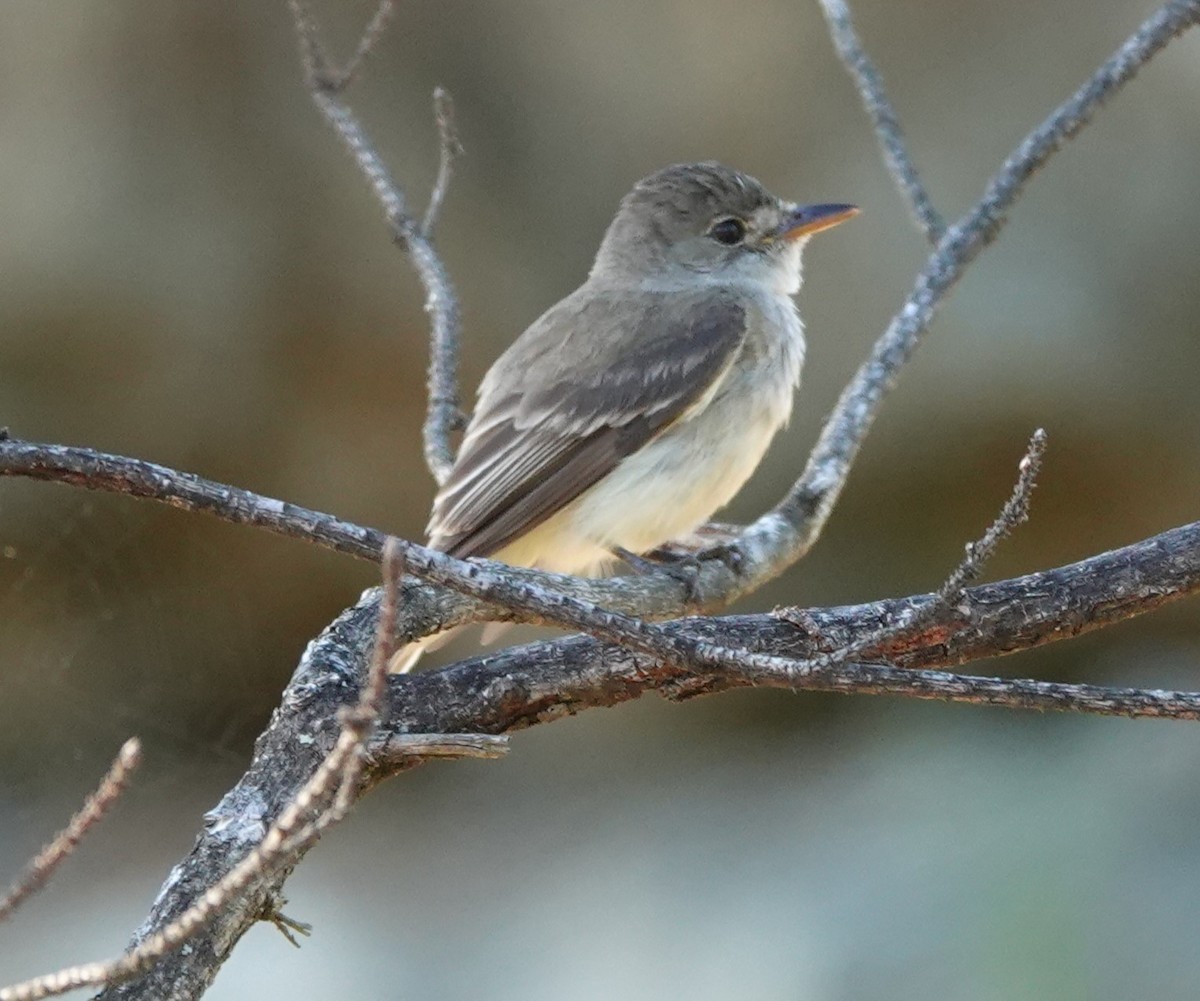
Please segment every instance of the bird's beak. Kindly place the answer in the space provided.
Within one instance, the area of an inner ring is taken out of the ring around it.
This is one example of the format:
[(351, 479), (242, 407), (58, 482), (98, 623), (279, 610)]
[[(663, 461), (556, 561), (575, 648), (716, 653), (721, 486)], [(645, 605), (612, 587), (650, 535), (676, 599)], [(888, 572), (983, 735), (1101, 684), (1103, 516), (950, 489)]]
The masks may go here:
[(808, 236), (836, 226), (860, 213), (856, 206), (847, 204), (819, 204), (797, 207), (788, 212), (776, 232), (777, 237), (789, 241)]

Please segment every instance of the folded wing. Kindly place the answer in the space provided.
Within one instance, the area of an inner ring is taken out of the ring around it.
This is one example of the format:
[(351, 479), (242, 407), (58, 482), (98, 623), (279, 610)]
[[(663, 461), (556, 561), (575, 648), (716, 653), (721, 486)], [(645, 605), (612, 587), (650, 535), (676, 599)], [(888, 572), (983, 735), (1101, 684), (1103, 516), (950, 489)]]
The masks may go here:
[(559, 511), (677, 420), (686, 419), (708, 402), (731, 367), (743, 343), (747, 317), (734, 295), (709, 292), (701, 295), (597, 293), (586, 286), (538, 319), (493, 367), (482, 384), (478, 403), (451, 475), (436, 498), (428, 530), (431, 545), (460, 558), (491, 555)]

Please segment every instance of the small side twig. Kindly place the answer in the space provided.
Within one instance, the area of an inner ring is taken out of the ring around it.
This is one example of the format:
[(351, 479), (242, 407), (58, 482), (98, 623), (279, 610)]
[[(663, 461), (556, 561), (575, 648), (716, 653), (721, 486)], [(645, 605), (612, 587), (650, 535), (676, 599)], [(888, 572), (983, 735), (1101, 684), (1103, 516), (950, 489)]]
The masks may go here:
[(978, 579), (986, 563), (991, 559), (1000, 543), (1029, 518), (1030, 501), (1040, 470), (1047, 442), (1045, 429), (1039, 428), (1033, 434), (1018, 467), (1018, 477), (1011, 494), (994, 521), (980, 539), (966, 545), (964, 558), (936, 593), (936, 599), (947, 605), (957, 601), (965, 587)]
[(96, 827), (125, 791), (132, 775), (141, 762), (142, 748), (138, 738), (130, 738), (123, 746), (97, 788), (87, 799), (82, 807), (71, 819), (67, 826), (29, 862), (22, 873), (0, 901), (0, 922), (4, 921), (29, 897), (43, 888), (60, 865), (72, 855), (85, 836)]
[(304, 77), (313, 101), (354, 158), (383, 209), (394, 239), (406, 250), (426, 295), (425, 310), (430, 318), (431, 353), (428, 380), (428, 409), (423, 431), (426, 463), (438, 485), (445, 481), (453, 462), (452, 435), (464, 425), (459, 403), (457, 373), (460, 333), (459, 303), (451, 280), (431, 241), (433, 224), (450, 179), (451, 169), (446, 160), (456, 141), (448, 112), (438, 120), (443, 162), (434, 189), (437, 205), (431, 200), (432, 217), (427, 211), (425, 225), (411, 216), (403, 189), (396, 183), (357, 117), (340, 96), (383, 31), (391, 5), (385, 0), (364, 32), (355, 53), (345, 67), (336, 68), (327, 57), (315, 22), (301, 0), (288, 0), (299, 39)]
[[(866, 654), (888, 646), (909, 635), (914, 635), (938, 618), (945, 610), (964, 601), (964, 589), (977, 580), (999, 545), (1018, 526), (1028, 520), (1030, 500), (1039, 473), (1047, 442), (1046, 432), (1039, 428), (1034, 433), (1018, 466), (1018, 478), (1008, 499), (993, 522), (978, 540), (966, 544), (964, 557), (927, 602), (907, 605), (896, 621), (869, 632), (847, 645), (804, 662), (805, 674), (820, 673), (850, 663)], [(789, 622), (789, 609), (775, 613)]]
[(503, 757), (509, 751), (509, 738), (504, 735), (474, 734), (398, 734), (389, 732), (372, 739), (368, 749), (372, 762), (378, 766), (390, 766), (418, 759), (440, 758), (453, 759), (467, 758), (492, 759)]
[(881, 74), (866, 52), (856, 32), (848, 6), (843, 0), (820, 0), (834, 46), (845, 67), (855, 82), (864, 106), (871, 119), (888, 170), (897, 186), (906, 199), (915, 221), (931, 244), (939, 242), (946, 228), (944, 220), (933, 204), (910, 156), (899, 120), (887, 96)]
[(455, 122), (453, 99), (446, 89), (440, 86), (434, 89), (433, 97), (435, 121), (439, 136), (439, 166), (437, 176), (421, 226), (421, 235), (430, 240), (452, 176), (454, 161), (464, 153)]

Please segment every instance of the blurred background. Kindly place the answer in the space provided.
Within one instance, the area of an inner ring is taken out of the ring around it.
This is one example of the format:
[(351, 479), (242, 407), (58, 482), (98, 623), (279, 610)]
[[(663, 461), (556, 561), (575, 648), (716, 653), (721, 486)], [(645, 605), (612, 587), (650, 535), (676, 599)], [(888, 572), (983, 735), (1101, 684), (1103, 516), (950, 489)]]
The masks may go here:
[[(1200, 732), (1188, 724), (1028, 714), (895, 700), (757, 692), (669, 705), (654, 699), (517, 734), (507, 761), (433, 765), (384, 786), (313, 852), (288, 884), (288, 913), (316, 927), (299, 952), (268, 926), (249, 933), (211, 990), (211, 998), (787, 999), (791, 1001), (1193, 998), (1200, 973)], [(0, 422), (19, 436), (141, 456), (417, 539), (433, 492), (419, 455), (427, 334), (419, 290), (360, 177), (308, 101), (284, 4), (7, 0), (0, 12)], [(749, 519), (780, 496), (801, 466), (825, 412), (905, 295), (926, 252), (884, 170), (869, 126), (812, 1), (405, 2), (351, 97), (415, 205), (423, 206), (438, 158), (429, 97), (439, 83), (454, 93), (465, 147), (437, 238), (465, 308), (464, 392), (519, 330), (581, 281), (616, 203), (635, 179), (669, 162), (717, 157), (799, 201), (855, 201), (864, 215), (809, 247), (803, 305), (811, 346), (795, 419), (729, 515)], [(742, 607), (855, 602), (934, 588), (1006, 497), (1029, 432), (1044, 425), (1051, 443), (1032, 518), (989, 567), (995, 578), (1069, 562), (1195, 519), (1200, 488), (1199, 236), (1200, 34), (1172, 45), (1033, 183), (1003, 236), (959, 286), (873, 432), (826, 534), (810, 558)], [(79, 803), (129, 734), (143, 737), (148, 761), (131, 794), (49, 888), (0, 930), (0, 982), (119, 952), (218, 796), (236, 780), (306, 641), (377, 577), (374, 567), (245, 528), (63, 486), (1, 480), (0, 505), (0, 879), (7, 880)], [(951, 218), (969, 205), (1001, 158), (1154, 9), (1147, 1), (857, 0), (857, 23), (883, 71), (936, 204)], [(1061, 680), (1199, 688), (1200, 606), (1193, 601), (1069, 644), (974, 669)], [(359, 0), (317, 7), (337, 51), (348, 51), (373, 5)]]

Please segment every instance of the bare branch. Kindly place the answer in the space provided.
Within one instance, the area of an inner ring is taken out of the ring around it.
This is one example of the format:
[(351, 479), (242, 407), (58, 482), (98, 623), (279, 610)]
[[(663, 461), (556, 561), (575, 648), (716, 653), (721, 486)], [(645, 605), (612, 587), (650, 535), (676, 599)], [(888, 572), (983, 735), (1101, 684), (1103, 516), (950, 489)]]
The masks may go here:
[[(356, 705), (344, 707), (336, 714), (341, 722), (337, 742), (266, 830), (261, 842), (165, 927), (113, 961), (75, 966), (0, 990), (0, 1001), (34, 1001), (86, 986), (115, 985), (144, 972), (200, 932), (253, 884), (264, 882), (302, 855), (328, 827), (344, 818), (358, 794), (370, 739), (377, 726), (385, 703), (388, 662), (394, 652), (400, 581), (403, 575), (403, 557), (398, 540), (388, 539), (384, 549), (384, 581), (371, 663)], [(408, 766), (430, 757), (497, 757), (507, 749), (504, 741), (468, 735), (424, 735), (419, 738), (394, 736), (375, 743), (394, 767)], [(280, 922), (267, 900), (261, 915)], [(137, 746), (133, 741), (124, 748), (136, 758)], [(294, 922), (284, 921), (290, 928), (302, 928)]]
[[(323, 546), (337, 552), (378, 563), (381, 557), (386, 534), (326, 514), (149, 462), (75, 447), (26, 442), (7, 436), (0, 439), (0, 476), (21, 476), (158, 501), (181, 510), (210, 514), (233, 524), (250, 525)], [(608, 579), (577, 579), (519, 568), (507, 568), (510, 576), (547, 588), (567, 588), (594, 603), (656, 619), (678, 614), (684, 605), (684, 588), (676, 578), (664, 574)], [(735, 584), (735, 576), (726, 563), (715, 558), (705, 562), (700, 580), (714, 608), (722, 603), (721, 595)], [(441, 605), (439, 627), (491, 617), (505, 618), (503, 609), (459, 602), (454, 606)], [(412, 563), (415, 554), (427, 551), (410, 544), (405, 556)], [(423, 556), (412, 567), (423, 566)]]
[(881, 74), (865, 51), (855, 30), (849, 9), (844, 0), (820, 0), (834, 46), (841, 60), (857, 86), (865, 109), (872, 120), (886, 166), (900, 192), (906, 199), (915, 221), (930, 243), (937, 244), (945, 230), (945, 222), (931, 201), (908, 151), (904, 135), (897, 116), (887, 96)]
[(1022, 141), (989, 182), (978, 203), (948, 229), (916, 279), (909, 296), (837, 402), (799, 480), (777, 506), (746, 529), (739, 546), (752, 572), (742, 576), (746, 591), (803, 557), (817, 540), (846, 481), (851, 465), (885, 398), (926, 331), (938, 306), (982, 249), (994, 240), (1006, 222), (1006, 215), (1032, 176), (1065, 144), (1088, 124), (1096, 112), (1171, 40), (1200, 21), (1199, 0), (1171, 0), (1152, 14), (1073, 96), (1061, 105)]
[[(1200, 696), (965, 677), (928, 669), (1030, 647), (1099, 627), (1200, 590), (1199, 523), (1060, 570), (966, 590), (952, 607), (930, 595), (845, 609), (790, 611), (781, 615), (685, 620), (659, 627), (599, 606), (598, 597), (645, 617), (680, 603), (678, 586), (657, 579), (647, 591), (628, 581), (581, 582), (482, 563), (463, 563), (410, 544), (400, 547), (410, 572), (442, 587), (405, 580), (399, 639), (481, 615), (574, 625), (619, 643), (614, 647), (581, 636), (461, 664), (433, 674), (388, 679), (389, 720), (370, 745), (386, 749), (392, 732), (402, 742), (411, 731), (501, 733), (593, 706), (612, 705), (655, 689), (680, 697), (742, 685), (885, 692), (1026, 706), (1197, 718)], [(194, 932), (193, 949), (173, 953), (135, 982), (107, 989), (103, 997), (199, 997), (242, 932), (270, 910), (287, 873), (311, 843), (299, 836), (314, 829), (359, 743), (347, 737), (343, 710), (361, 704), (364, 668), (376, 649), (380, 612), (371, 594), (336, 620), (308, 649), (242, 781), (215, 808), (192, 854), (173, 871), (127, 958), (153, 943), (262, 850), (264, 824), (286, 850), (267, 865), (255, 861), (250, 879)], [(906, 302), (840, 399), (799, 481), (782, 502), (743, 533), (736, 546), (745, 559), (739, 576), (706, 559), (699, 583), (719, 604), (768, 580), (807, 551), (818, 537), (878, 408), (930, 323), (933, 312), (980, 250), (994, 238), (1028, 178), (1169, 40), (1200, 19), (1200, 3), (1175, 0), (1155, 13), (1080, 91), (1030, 134), (991, 181), (978, 204), (945, 232)], [(145, 463), (0, 439), (0, 473), (30, 475), (145, 496), (319, 541), (378, 556), (382, 534)], [(433, 414), (452, 389), (458, 313), (448, 283), (438, 284), (440, 263), (360, 127), (335, 92), (342, 78), (328, 73), (312, 25), (297, 2), (293, 3), (313, 99), (356, 158), (421, 275), (433, 321), (435, 347), (426, 450), (435, 471), (449, 465), (449, 423)], [(862, 654), (889, 664), (851, 664), (820, 671), (811, 662), (890, 622), (900, 621), (930, 602), (940, 605), (924, 626)], [(421, 758), (386, 753), (363, 763), (363, 788)], [(437, 376), (441, 345), (448, 343), (451, 377)]]
[[(700, 670), (758, 671), (770, 676), (781, 672), (794, 682), (825, 665), (793, 660), (666, 629), (643, 620), (655, 607), (640, 579), (584, 580), (518, 569), (488, 561), (463, 562), (410, 543), (402, 543), (408, 570), (424, 579), (476, 599), (474, 603), (447, 602), (436, 596), (409, 594), (407, 603), (416, 611), (402, 630), (407, 641), (467, 620), (522, 621), (578, 629), (641, 652)], [(43, 472), (48, 452), (56, 478), (71, 478), (61, 474), (62, 468), (104, 470), (104, 484), (143, 496), (154, 496), (176, 502), (186, 493), (186, 506), (220, 513), (224, 507), (232, 512), (231, 521), (280, 524), (290, 532), (300, 525), (301, 535), (337, 533), (340, 538), (362, 550), (382, 544), (381, 533), (188, 476), (175, 483), (164, 467), (53, 446), (33, 446), (12, 440), (0, 443), (0, 472), (20, 461), (26, 472)]]
[[(734, 547), (742, 558), (736, 575), (722, 559), (704, 559), (695, 583), (701, 609), (717, 608), (755, 589), (803, 556), (817, 540), (844, 485), (854, 458), (882, 403), (927, 328), (938, 304), (982, 248), (994, 239), (1023, 186), (1062, 144), (1081, 130), (1098, 108), (1174, 37), (1200, 20), (1200, 2), (1176, 0), (1157, 11), (1076, 94), (1027, 137), (992, 180), (979, 203), (948, 231), (918, 277), (912, 293), (841, 396), (799, 480), (777, 506), (746, 529)], [(138, 471), (150, 479), (127, 485), (122, 482), (132, 461), (100, 457), (106, 468), (97, 480), (77, 471), (88, 463), (79, 450), (53, 449), (59, 468), (44, 454), (32, 454), (29, 449), (52, 448), (0, 442), (0, 474), (33, 475), (160, 499), (181, 506), (193, 505), (233, 521), (256, 524), (377, 559), (378, 551), (355, 526), (240, 491), (226, 506), (207, 494), (182, 504), (173, 483), (153, 484), (154, 477), (172, 472), (145, 462)], [(326, 93), (314, 85), (313, 96), (352, 149), (383, 202), (402, 199), (344, 105), (328, 105)], [(626, 579), (606, 593), (618, 603), (636, 594), (641, 614), (650, 618), (678, 612), (684, 605), (684, 588), (664, 573), (635, 584)], [(311, 30), (301, 7), (294, 5), (302, 40), (311, 38)], [(445, 415), (446, 396), (431, 394), (431, 410)], [(188, 491), (204, 486), (220, 491), (230, 490), (189, 476)], [(445, 421), (427, 422), (427, 448), (443, 436), (429, 433), (430, 426), (449, 427)], [(444, 346), (453, 342), (435, 333), (435, 342)], [(434, 309), (435, 327), (447, 314)], [(438, 349), (434, 359), (454, 357)], [(276, 513), (255, 507), (261, 500)]]
[(422, 235), (427, 239), (431, 237), (452, 176), (454, 162), (464, 151), (457, 132), (452, 96), (443, 87), (436, 87), (433, 94), (435, 121), (439, 135), (439, 169), (421, 228)]
[[(763, 672), (752, 668), (697, 672), (581, 636), (512, 649), (460, 663), (428, 676), (392, 680), (392, 706), (385, 729), (476, 729), (495, 734), (533, 725), (590, 707), (614, 705), (653, 691), (686, 696), (746, 686), (839, 691), (982, 702), (1010, 707), (1188, 719), (1200, 718), (1200, 694), (947, 675), (933, 669), (954, 667), (983, 658), (1012, 654), (1107, 627), (1200, 592), (1200, 525), (1199, 521), (1122, 548), (1054, 569), (966, 589), (956, 605), (946, 605), (933, 593), (834, 608), (785, 609), (775, 613), (678, 620), (663, 625), (668, 631), (698, 633), (728, 645), (741, 643), (790, 662), (811, 662), (870, 633), (884, 636), (878, 647), (862, 652), (864, 659), (888, 664), (845, 664), (794, 679), (785, 672)], [(926, 605), (935, 610), (918, 631), (880, 633), (885, 624), (919, 616)]]
[(977, 580), (998, 546), (1016, 527), (1028, 520), (1030, 499), (1039, 473), (1047, 439), (1043, 428), (1034, 432), (1018, 467), (1018, 478), (1008, 499), (981, 539), (966, 545), (964, 558), (928, 602), (908, 605), (902, 617), (874, 631), (868, 632), (831, 652), (806, 661), (809, 674), (824, 675), (837, 666), (853, 662), (869, 652), (888, 648), (907, 635), (911, 635), (926, 626), (945, 610), (963, 602), (963, 587)]
[[(430, 318), (431, 355), (428, 382), (428, 411), (423, 431), (426, 464), (439, 485), (444, 482), (453, 461), (452, 434), (463, 425), (457, 383), (457, 368), (460, 334), (459, 304), (452, 282), (431, 241), (431, 233), (410, 215), (403, 190), (395, 181), (356, 116), (340, 98), (341, 91), (351, 81), (362, 60), (379, 38), (391, 7), (389, 0), (382, 1), (348, 65), (339, 71), (332, 68), (326, 58), (316, 24), (301, 0), (288, 0), (299, 38), (305, 79), (314, 103), (351, 153), (382, 207), (394, 239), (405, 248), (426, 294), (425, 309)], [(446, 161), (448, 143), (446, 130), (439, 118), (443, 164), (434, 190), (439, 206), (451, 173)], [(437, 210), (431, 199), (432, 218), (427, 212), (426, 221), (431, 228)]]
[(31, 860), (13, 885), (0, 901), (0, 923), (8, 918), (28, 897), (42, 889), (62, 863), (72, 855), (84, 837), (99, 824), (110, 808), (116, 803), (127, 787), (132, 774), (140, 764), (142, 752), (140, 740), (131, 737), (123, 746), (96, 790), (88, 797), (83, 806), (71, 819), (67, 826)]

